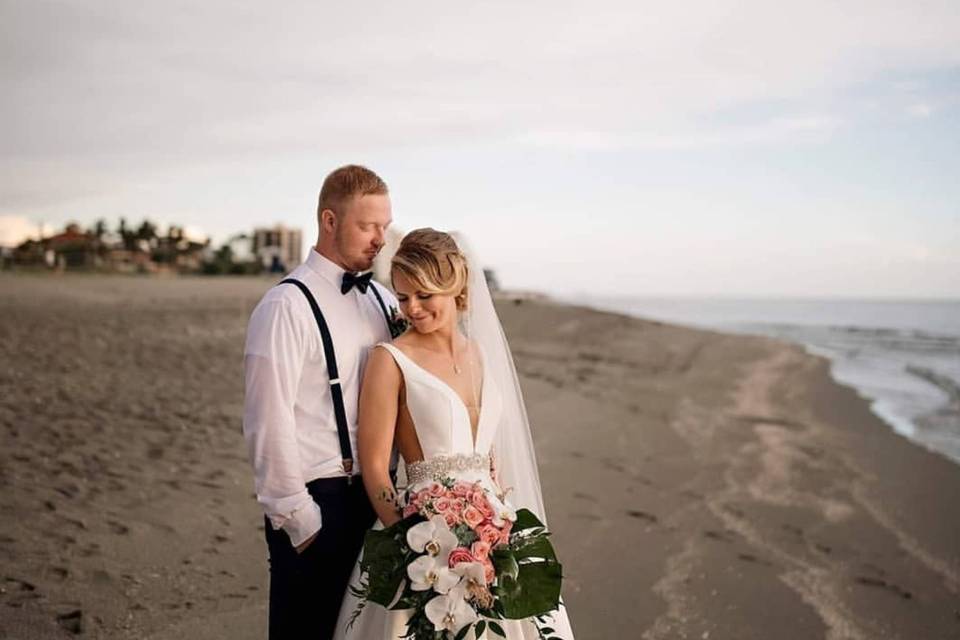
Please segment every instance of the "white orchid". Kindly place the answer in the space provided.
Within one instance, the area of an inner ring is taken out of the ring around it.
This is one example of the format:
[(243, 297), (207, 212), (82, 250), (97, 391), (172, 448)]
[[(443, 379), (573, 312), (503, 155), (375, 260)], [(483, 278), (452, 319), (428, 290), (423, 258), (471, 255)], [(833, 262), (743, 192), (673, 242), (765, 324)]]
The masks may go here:
[(437, 562), (447, 563), (451, 551), (459, 545), (457, 537), (449, 528), (444, 517), (439, 515), (434, 515), (428, 521), (415, 525), (408, 530), (406, 536), (407, 542), (411, 549), (419, 553), (426, 552), (429, 556), (437, 558)]
[(439, 595), (430, 600), (425, 607), (425, 614), (432, 623), (437, 631), (447, 631), (455, 634), (465, 627), (478, 621), (479, 617), (472, 607), (466, 602), (464, 589), (457, 587), (452, 589), (445, 595)]
[(485, 571), (483, 565), (477, 562), (461, 562), (450, 571), (458, 577), (462, 577), (464, 582), (464, 588), (468, 588), (473, 585), (481, 587), (486, 586)]
[(460, 582), (461, 577), (449, 569), (445, 560), (441, 561), (439, 556), (423, 555), (409, 564), (407, 568), (407, 574), (411, 582), (411, 588), (415, 591), (425, 591), (432, 588), (438, 593), (445, 594)]
[(490, 521), (496, 526), (499, 527), (503, 526), (504, 522), (508, 520), (512, 522), (516, 521), (517, 516), (516, 512), (508, 503), (492, 493), (488, 493), (487, 497), (494, 514)]

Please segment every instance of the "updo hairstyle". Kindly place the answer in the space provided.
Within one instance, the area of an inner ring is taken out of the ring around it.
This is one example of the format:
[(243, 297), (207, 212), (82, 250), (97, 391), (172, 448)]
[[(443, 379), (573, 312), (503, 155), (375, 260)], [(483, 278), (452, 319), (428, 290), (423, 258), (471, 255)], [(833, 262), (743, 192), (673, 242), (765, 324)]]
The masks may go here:
[(429, 228), (424, 228), (410, 231), (402, 240), (398, 249), (391, 262), (391, 278), (397, 273), (402, 274), (424, 293), (444, 295), (454, 295), (457, 309), (465, 311), (467, 304), (467, 296), (468, 268), (466, 258), (461, 252), (454, 238), (448, 233)]

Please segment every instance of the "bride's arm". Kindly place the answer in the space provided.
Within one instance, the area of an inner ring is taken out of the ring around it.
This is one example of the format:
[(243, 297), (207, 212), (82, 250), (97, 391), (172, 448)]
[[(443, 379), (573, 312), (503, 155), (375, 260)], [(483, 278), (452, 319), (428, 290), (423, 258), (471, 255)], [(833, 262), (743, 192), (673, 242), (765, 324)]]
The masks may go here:
[(373, 348), (366, 367), (360, 396), (358, 424), (358, 451), (363, 483), (372, 504), (384, 526), (390, 526), (401, 519), (401, 513), (398, 507), (396, 490), (388, 473), (397, 419), (402, 375), (395, 361), (385, 349)]
[(503, 500), (505, 497), (505, 492), (501, 484), (497, 469), (495, 448), (491, 447), (489, 452), (490, 466), (490, 476), (496, 489), (497, 497)]

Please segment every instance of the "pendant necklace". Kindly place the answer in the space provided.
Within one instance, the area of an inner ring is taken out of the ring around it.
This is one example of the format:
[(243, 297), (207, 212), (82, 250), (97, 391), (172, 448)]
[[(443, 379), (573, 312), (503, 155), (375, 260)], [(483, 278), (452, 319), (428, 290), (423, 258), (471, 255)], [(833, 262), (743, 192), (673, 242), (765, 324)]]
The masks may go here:
[(452, 357), (454, 373), (458, 375), (462, 373), (462, 369), (456, 359), (456, 355), (455, 351), (452, 351)]

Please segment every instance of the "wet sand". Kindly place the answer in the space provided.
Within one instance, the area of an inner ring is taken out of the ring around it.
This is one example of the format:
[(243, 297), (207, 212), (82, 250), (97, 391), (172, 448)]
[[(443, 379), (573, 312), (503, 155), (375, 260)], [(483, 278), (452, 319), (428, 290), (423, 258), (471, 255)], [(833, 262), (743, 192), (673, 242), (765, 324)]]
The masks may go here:
[[(565, 597), (577, 638), (863, 638), (960, 638), (960, 467), (903, 439), (879, 421), (853, 391), (831, 382), (826, 361), (780, 341), (694, 330), (550, 303), (500, 303), (533, 420), (549, 520), (567, 574)], [(164, 279), (82, 276), (48, 277), (0, 274), (0, 632), (0, 638), (265, 638), (267, 571), (261, 519), (240, 430), (242, 403), (242, 346), (247, 316), (270, 281), (257, 279)]]

